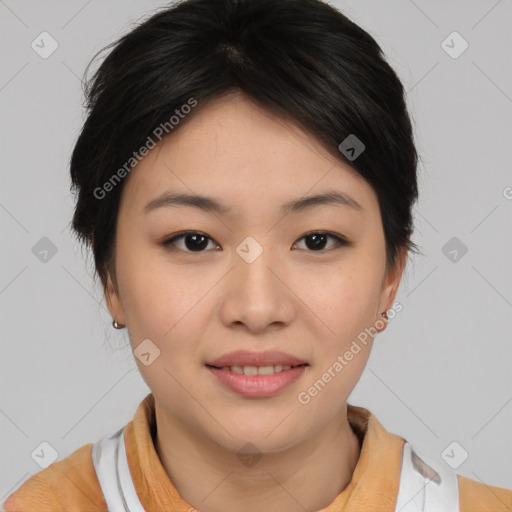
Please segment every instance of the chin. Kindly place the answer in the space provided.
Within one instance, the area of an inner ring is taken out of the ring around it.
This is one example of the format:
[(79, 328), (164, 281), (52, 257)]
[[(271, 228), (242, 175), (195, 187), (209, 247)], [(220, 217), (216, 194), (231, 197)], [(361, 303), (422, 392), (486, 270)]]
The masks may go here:
[(278, 453), (290, 448), (296, 444), (298, 440), (290, 436), (290, 432), (284, 426), (276, 428), (277, 423), (274, 421), (267, 424), (261, 424), (257, 427), (249, 422), (226, 427), (229, 433), (222, 431), (221, 438), (217, 437), (212, 439), (217, 445), (226, 450), (238, 454)]

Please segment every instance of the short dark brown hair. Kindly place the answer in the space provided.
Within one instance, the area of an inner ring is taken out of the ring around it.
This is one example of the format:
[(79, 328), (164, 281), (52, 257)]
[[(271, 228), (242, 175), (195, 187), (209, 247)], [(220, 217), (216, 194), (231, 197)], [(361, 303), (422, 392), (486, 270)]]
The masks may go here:
[[(142, 147), (157, 127), (169, 122), (171, 116), (192, 98), (198, 104), (174, 130), (178, 128), (205, 104), (230, 92), (239, 91), (273, 114), (292, 120), (317, 138), (336, 157), (348, 164), (372, 186), (378, 197), (386, 243), (387, 264), (395, 263), (401, 248), (412, 249), (412, 208), (417, 196), (417, 156), (402, 83), (386, 61), (378, 44), (369, 34), (333, 7), (320, 0), (185, 0), (165, 7), (102, 51), (114, 47), (84, 87), (88, 115), (73, 151), (70, 164), (72, 188), (78, 195), (72, 225), (79, 239), (92, 247), (97, 272), (105, 288), (109, 272), (115, 278), (114, 253), (117, 216), (124, 179), (100, 198), (97, 192)], [(354, 134), (364, 145), (364, 150), (354, 161), (339, 149), (340, 143)]]

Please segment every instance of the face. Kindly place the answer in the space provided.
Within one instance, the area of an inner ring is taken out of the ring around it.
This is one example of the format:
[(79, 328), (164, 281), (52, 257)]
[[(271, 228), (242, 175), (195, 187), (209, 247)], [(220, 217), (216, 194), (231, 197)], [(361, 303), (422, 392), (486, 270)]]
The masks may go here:
[[(234, 95), (208, 104), (147, 154), (128, 176), (122, 195), (115, 239), (117, 290), (108, 285), (105, 298), (114, 319), (127, 326), (132, 349), (150, 354), (135, 360), (161, 411), (168, 421), (233, 453), (249, 441), (268, 452), (286, 449), (318, 434), (344, 413), (345, 401), (359, 379), (371, 351), (371, 337), (354, 349), (354, 343), (368, 327), (382, 329), (381, 313), (392, 306), (404, 262), (393, 269), (386, 268), (385, 241), (377, 197), (372, 188), (347, 165), (332, 156), (309, 134), (261, 109), (242, 96)], [(172, 202), (165, 194), (206, 195), (212, 202)], [(331, 193), (332, 201), (293, 202)], [(288, 370), (284, 364), (293, 356), (302, 365)], [(244, 350), (240, 360), (228, 354)], [(255, 366), (258, 372), (275, 374), (253, 376)], [(270, 360), (257, 358), (267, 352)]]

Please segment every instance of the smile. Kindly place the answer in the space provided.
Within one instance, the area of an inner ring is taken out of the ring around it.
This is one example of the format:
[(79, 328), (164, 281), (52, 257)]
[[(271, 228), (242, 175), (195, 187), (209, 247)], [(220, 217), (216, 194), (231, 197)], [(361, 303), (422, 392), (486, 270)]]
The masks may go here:
[(225, 371), (230, 371), (234, 373), (248, 375), (270, 375), (284, 371), (289, 370), (297, 366), (306, 366), (305, 365), (279, 365), (253, 366), (227, 366), (217, 369), (221, 369)]
[(269, 397), (274, 395), (286, 388), (299, 379), (309, 365), (306, 362), (295, 366), (289, 365), (242, 366), (233, 366), (217, 367), (210, 365), (206, 365), (207, 369), (214, 374), (218, 381), (233, 392), (245, 396), (255, 398)]

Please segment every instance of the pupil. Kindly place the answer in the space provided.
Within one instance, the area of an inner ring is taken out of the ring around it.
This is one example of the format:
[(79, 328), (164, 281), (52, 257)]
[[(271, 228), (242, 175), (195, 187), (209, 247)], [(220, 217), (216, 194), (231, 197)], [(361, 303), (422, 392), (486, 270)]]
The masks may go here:
[[(207, 246), (207, 239), (203, 235), (197, 234), (190, 234), (185, 236), (185, 244), (187, 248), (192, 251), (197, 251), (203, 249)], [(187, 243), (191, 240), (193, 240), (193, 243)]]
[[(322, 234), (313, 234), (315, 235), (311, 235), (306, 238), (306, 244), (309, 249), (321, 249), (325, 247), (326, 235)], [(308, 243), (308, 240), (312, 240), (313, 242), (312, 244)]]

